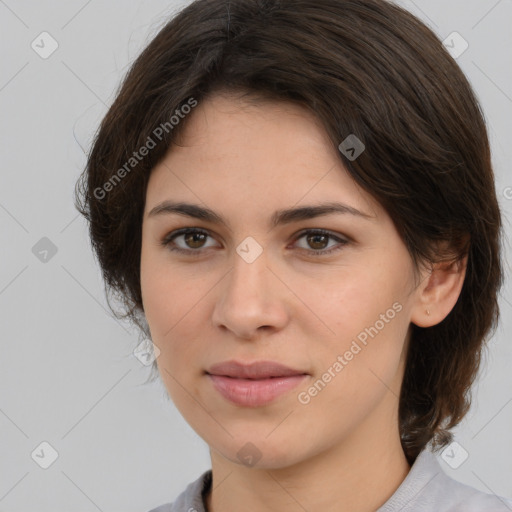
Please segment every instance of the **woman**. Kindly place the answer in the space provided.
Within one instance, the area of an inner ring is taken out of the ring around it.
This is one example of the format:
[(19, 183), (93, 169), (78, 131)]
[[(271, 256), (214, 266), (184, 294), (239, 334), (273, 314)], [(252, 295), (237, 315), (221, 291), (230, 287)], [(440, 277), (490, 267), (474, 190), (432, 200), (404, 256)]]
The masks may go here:
[(100, 127), (79, 187), (77, 206), (90, 222), (90, 234), (108, 287), (124, 300), (127, 314), (158, 349), (153, 378), (162, 378), (168, 393), (190, 426), (209, 444), (212, 465), (175, 500), (152, 511), (316, 510), (385, 511), (512, 510), (512, 501), (468, 487), (446, 476), (432, 453), (450, 445), (452, 428), (468, 413), (470, 388), (478, 370), (481, 351), (498, 318), (497, 294), (502, 281), (500, 254), (501, 224), (486, 129), (478, 103), (466, 78), (435, 35), (410, 13), (384, 0), (198, 0), (189, 5), (164, 27), (135, 62)]

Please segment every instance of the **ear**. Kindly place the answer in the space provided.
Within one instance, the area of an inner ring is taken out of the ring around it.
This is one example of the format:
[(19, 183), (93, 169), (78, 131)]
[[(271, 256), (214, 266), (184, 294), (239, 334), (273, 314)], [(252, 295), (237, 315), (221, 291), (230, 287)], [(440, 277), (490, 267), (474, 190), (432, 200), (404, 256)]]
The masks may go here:
[(411, 322), (420, 327), (430, 327), (436, 325), (446, 318), (455, 305), (461, 292), (465, 276), (467, 264), (467, 254), (462, 261), (454, 262), (441, 262), (433, 264), (430, 270), (424, 272), (421, 283), (415, 291), (416, 295), (415, 303), (411, 312)]

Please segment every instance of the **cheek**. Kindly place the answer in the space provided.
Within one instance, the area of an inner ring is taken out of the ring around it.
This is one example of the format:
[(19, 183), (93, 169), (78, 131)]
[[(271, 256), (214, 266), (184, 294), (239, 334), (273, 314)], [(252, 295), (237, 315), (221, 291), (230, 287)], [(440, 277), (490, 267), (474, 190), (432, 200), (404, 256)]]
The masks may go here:
[[(391, 265), (380, 269), (373, 268), (369, 261), (367, 265), (362, 262), (361, 264), (348, 266), (336, 272), (326, 273), (323, 278), (316, 277), (303, 283), (299, 286), (299, 290), (307, 290), (304, 300), (319, 319), (323, 320), (326, 326), (323, 332), (334, 340), (347, 340), (355, 337), (378, 322), (379, 333), (389, 332), (391, 324), (397, 324), (396, 320), (400, 318), (399, 309), (403, 309), (405, 296), (404, 292), (405, 286), (404, 271), (396, 272)], [(384, 314), (384, 320), (380, 319)]]
[(326, 378), (332, 391), (324, 394), (324, 400), (330, 401), (335, 394), (350, 403), (357, 397), (359, 403), (368, 402), (374, 393), (380, 395), (383, 387), (391, 385), (395, 380), (399, 366), (408, 325), (407, 312), (405, 271), (397, 272), (391, 264), (384, 271), (362, 265), (348, 269), (327, 284), (323, 288), (323, 293), (319, 293), (319, 288), (312, 288), (311, 304), (315, 304), (315, 311), (330, 329), (315, 347), (316, 369), (320, 377), (327, 371)]
[(166, 284), (166, 280), (159, 271), (158, 266), (152, 265), (150, 259), (142, 257), (141, 262), (141, 289), (142, 299), (145, 315), (153, 338), (153, 342), (157, 344), (157, 342), (172, 325), (168, 313), (172, 308), (169, 306), (175, 301)]
[(201, 358), (201, 341), (204, 345), (205, 336), (200, 333), (208, 320), (205, 316), (205, 296), (213, 284), (200, 279), (188, 270), (182, 268), (173, 270), (164, 257), (141, 257), (141, 287), (145, 314), (153, 343), (161, 350), (157, 361), (160, 371), (172, 395), (176, 382), (171, 375), (180, 381), (193, 378), (193, 372), (201, 370), (196, 364)]
[[(194, 407), (190, 400), (190, 394), (195, 395), (195, 379), (193, 362), (199, 359), (198, 349), (194, 339), (200, 321), (198, 317), (200, 308), (198, 285), (192, 285), (178, 273), (172, 273), (157, 261), (141, 258), (141, 285), (145, 314), (153, 342), (161, 351), (156, 361), (159, 372), (169, 395), (173, 402), (180, 411), (187, 411)], [(193, 330), (193, 324), (196, 324), (196, 331)]]
[(163, 253), (150, 249), (144, 250), (144, 245), (141, 257), (141, 288), (144, 310), (154, 341), (163, 339), (170, 335), (176, 329), (172, 326), (179, 325), (179, 319), (185, 316), (187, 311), (191, 310), (194, 303), (194, 297), (198, 296), (200, 292), (199, 285), (188, 278), (182, 268), (174, 270)]

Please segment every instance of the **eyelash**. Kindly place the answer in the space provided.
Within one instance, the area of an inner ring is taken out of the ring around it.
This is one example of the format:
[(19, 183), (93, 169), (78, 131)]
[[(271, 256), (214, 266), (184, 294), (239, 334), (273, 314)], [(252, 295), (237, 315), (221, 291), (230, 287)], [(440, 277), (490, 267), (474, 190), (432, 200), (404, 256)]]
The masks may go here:
[[(169, 250), (193, 256), (201, 256), (205, 249), (184, 249), (179, 247), (171, 246), (171, 242), (179, 236), (188, 234), (199, 233), (208, 236), (212, 236), (207, 231), (197, 228), (183, 228), (169, 234), (161, 241), (161, 245), (168, 248)], [(314, 256), (320, 256), (327, 255), (333, 252), (341, 250), (349, 241), (334, 235), (330, 232), (322, 229), (311, 229), (300, 232), (293, 241), (295, 243), (306, 235), (321, 235), (328, 236), (329, 238), (339, 242), (339, 245), (329, 249), (317, 250), (312, 250), (302, 249)]]

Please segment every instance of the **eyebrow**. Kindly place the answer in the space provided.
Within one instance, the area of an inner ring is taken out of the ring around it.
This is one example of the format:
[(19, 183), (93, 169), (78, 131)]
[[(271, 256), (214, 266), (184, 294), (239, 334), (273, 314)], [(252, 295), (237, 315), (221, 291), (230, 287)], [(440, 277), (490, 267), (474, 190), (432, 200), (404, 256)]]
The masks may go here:
[[(337, 202), (328, 202), (315, 205), (311, 205), (288, 209), (278, 210), (271, 217), (270, 224), (273, 228), (277, 226), (310, 219), (331, 214), (349, 214), (367, 220), (376, 218), (351, 206)], [(175, 202), (167, 200), (152, 208), (147, 217), (153, 217), (161, 215), (177, 214), (188, 217), (194, 218), (216, 224), (223, 225), (229, 228), (228, 222), (220, 215), (208, 208), (195, 204), (180, 202)]]

